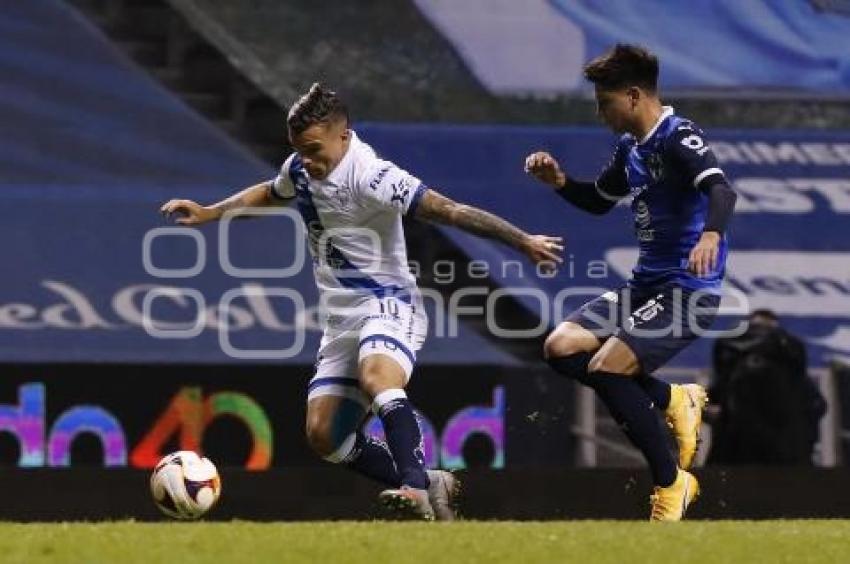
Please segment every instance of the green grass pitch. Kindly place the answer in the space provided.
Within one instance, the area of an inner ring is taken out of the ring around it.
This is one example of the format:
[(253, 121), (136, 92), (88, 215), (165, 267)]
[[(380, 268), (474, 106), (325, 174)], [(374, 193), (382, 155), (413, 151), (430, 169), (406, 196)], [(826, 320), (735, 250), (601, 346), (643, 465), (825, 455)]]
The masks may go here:
[(693, 521), (674, 524), (598, 521), (546, 522), (462, 522), (450, 523), (332, 522), (274, 523), (231, 522), (221, 523), (143, 523), (129, 522), (30, 524), (0, 523), (0, 562), (107, 562), (120, 564), (161, 562), (178, 563), (264, 562), (340, 564), (353, 563), (442, 563), (459, 562), (496, 564), (557, 562), (637, 564), (645, 562), (720, 563), (779, 562), (850, 562), (850, 521), (836, 520), (788, 521)]

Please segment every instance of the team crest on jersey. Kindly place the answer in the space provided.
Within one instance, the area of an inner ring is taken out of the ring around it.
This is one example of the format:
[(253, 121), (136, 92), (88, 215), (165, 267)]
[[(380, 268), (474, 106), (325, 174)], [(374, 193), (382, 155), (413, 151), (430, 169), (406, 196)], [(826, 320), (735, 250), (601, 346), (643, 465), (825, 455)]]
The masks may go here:
[(645, 162), (646, 168), (653, 182), (658, 182), (663, 176), (664, 171), (662, 159), (660, 153), (651, 153), (646, 157)]
[(344, 209), (348, 208), (351, 202), (352, 198), (351, 189), (347, 186), (340, 186), (334, 193), (334, 197), (336, 202), (340, 208)]

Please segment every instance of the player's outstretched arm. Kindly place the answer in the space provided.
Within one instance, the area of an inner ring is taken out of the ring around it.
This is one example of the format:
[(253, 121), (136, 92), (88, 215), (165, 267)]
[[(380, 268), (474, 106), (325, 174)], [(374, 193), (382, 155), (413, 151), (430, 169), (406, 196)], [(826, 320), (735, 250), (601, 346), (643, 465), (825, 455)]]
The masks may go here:
[(563, 251), (562, 238), (543, 235), (531, 235), (507, 221), (493, 214), (472, 206), (456, 202), (431, 189), (427, 189), (415, 210), (415, 218), (437, 223), (454, 226), (479, 236), (497, 240), (526, 254), (535, 264), (548, 261), (562, 263), (560, 252)]
[(215, 204), (208, 206), (204, 206), (191, 200), (181, 199), (172, 199), (161, 206), (160, 212), (167, 217), (176, 217), (175, 223), (182, 225), (199, 225), (220, 219), (227, 211), (278, 205), (282, 202), (281, 198), (276, 198), (272, 192), (272, 181), (266, 181), (247, 188)]
[(525, 172), (540, 181), (553, 187), (558, 195), (580, 209), (596, 215), (602, 215), (611, 210), (615, 205), (627, 192), (626, 187), (624, 167), (616, 153), (609, 166), (604, 169), (597, 182), (583, 182), (570, 178), (561, 168), (557, 160), (550, 153), (539, 151), (529, 155), (525, 161)]

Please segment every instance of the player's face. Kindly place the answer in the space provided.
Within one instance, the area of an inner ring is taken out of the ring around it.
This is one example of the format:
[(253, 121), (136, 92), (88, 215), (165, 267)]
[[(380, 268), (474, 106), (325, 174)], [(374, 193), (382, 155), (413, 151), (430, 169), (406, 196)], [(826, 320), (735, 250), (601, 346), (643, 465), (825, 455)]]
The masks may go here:
[(629, 131), (631, 121), (634, 116), (634, 98), (630, 89), (614, 90), (604, 90), (597, 87), (595, 91), (595, 95), (597, 104), (597, 114), (602, 121), (615, 132), (619, 134)]
[(300, 134), (290, 137), (290, 142), (295, 150), (300, 156), (305, 169), (311, 178), (323, 181), (342, 159), (347, 149), (350, 133), (345, 122), (340, 122), (321, 123), (313, 125)]

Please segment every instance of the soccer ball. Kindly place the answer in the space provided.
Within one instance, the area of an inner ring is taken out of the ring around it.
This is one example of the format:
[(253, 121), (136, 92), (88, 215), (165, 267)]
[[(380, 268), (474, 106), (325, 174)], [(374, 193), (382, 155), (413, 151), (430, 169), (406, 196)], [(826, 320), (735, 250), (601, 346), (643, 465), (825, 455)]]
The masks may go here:
[(193, 451), (177, 451), (162, 458), (156, 466), (150, 480), (150, 489), (156, 505), (165, 514), (172, 518), (184, 520), (198, 519), (211, 509), (218, 499), (221, 491), (221, 482), (216, 467), (209, 459), (200, 457)]

